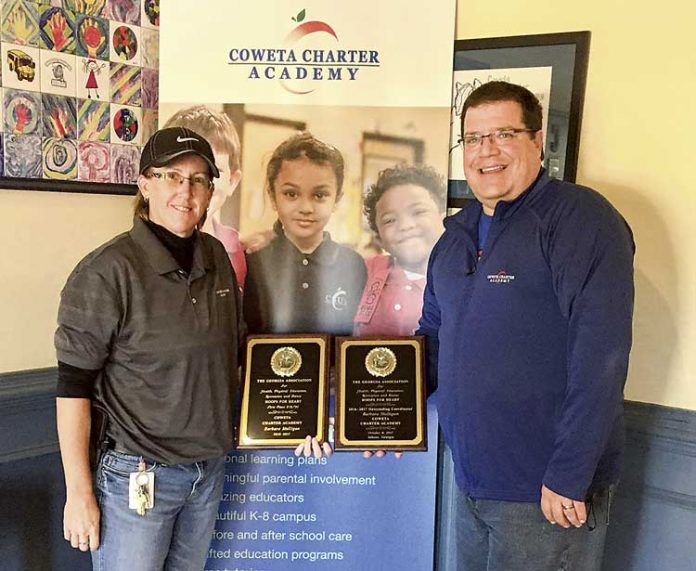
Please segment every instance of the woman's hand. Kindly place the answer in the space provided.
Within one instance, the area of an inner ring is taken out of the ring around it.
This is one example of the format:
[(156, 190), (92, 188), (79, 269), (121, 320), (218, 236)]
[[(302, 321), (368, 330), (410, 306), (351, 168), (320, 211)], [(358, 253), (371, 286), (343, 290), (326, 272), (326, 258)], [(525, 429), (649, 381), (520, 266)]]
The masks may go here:
[(100, 546), (100, 511), (93, 491), (92, 476), (89, 467), (89, 437), (92, 419), (89, 399), (81, 398), (65, 398), (57, 397), (56, 402), (58, 433), (66, 484), (66, 502), (64, 512), (64, 538), (74, 548), (78, 548), (82, 551), (95, 550)]
[(329, 457), (333, 454), (333, 450), (329, 442), (324, 442), (320, 444), (316, 437), (309, 435), (307, 435), (304, 441), (298, 445), (294, 452), (295, 456), (303, 455), (306, 457), (313, 455), (317, 458), (322, 458), (323, 454)]
[(72, 547), (85, 551), (89, 550), (94, 551), (99, 548), (100, 536), (100, 511), (94, 494), (91, 492), (70, 494), (66, 502), (64, 512), (64, 538), (69, 541)]

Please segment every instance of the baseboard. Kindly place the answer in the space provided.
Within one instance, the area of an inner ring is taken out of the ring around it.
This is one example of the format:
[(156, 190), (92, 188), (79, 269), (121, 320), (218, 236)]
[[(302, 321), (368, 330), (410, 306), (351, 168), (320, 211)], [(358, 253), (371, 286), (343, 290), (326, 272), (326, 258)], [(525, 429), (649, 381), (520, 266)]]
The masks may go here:
[(4, 373), (0, 373), (0, 463), (14, 461), (52, 453), (58, 450), (58, 444), (55, 426), (55, 393), (57, 374), (57, 367)]
[(656, 447), (667, 452), (675, 452), (681, 455), (696, 457), (696, 411), (666, 407), (645, 403), (626, 401), (625, 406), (625, 413), (627, 436), (631, 445)]
[(634, 402), (626, 402), (626, 449), (624, 474), (612, 510), (612, 523), (609, 529), (604, 559), (603, 571), (694, 571), (693, 532), (696, 522), (696, 429), (696, 412), (692, 411)]
[(696, 437), (696, 411), (692, 411), (636, 402), (626, 402), (626, 463), (622, 485), (618, 493), (669, 504), (681, 509), (696, 510)]

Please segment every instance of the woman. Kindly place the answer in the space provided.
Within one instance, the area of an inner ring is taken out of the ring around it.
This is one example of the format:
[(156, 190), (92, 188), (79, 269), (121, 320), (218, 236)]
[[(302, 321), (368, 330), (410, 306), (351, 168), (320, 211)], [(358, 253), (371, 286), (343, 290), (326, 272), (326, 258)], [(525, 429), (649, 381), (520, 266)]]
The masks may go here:
[(222, 169), (220, 179), (217, 183), (212, 196), (203, 230), (219, 239), (224, 245), (234, 269), (239, 285), (243, 288), (247, 269), (243, 246), (240, 240), (239, 232), (234, 228), (223, 224), (221, 220), (222, 207), (234, 194), (241, 179), (241, 155), (240, 140), (236, 127), (227, 114), (212, 110), (204, 105), (194, 105), (176, 111), (167, 121), (165, 127), (183, 127), (188, 128), (203, 136), (211, 145), (217, 164)]
[[(75, 268), (62, 292), (56, 337), (59, 372), (57, 408), (58, 430), (67, 489), (64, 523), (65, 539), (82, 551), (91, 550), (94, 569), (190, 570), (203, 568), (224, 480), (224, 456), (233, 445), (233, 398), (236, 388), (238, 350), (244, 333), (237, 282), (225, 250), (217, 240), (200, 231), (219, 171), (209, 143), (194, 132), (181, 127), (159, 130), (142, 150), (133, 228), (90, 253)], [(88, 461), (89, 438), (98, 431), (90, 404), (106, 412), (106, 451), (99, 462), (93, 484)]]

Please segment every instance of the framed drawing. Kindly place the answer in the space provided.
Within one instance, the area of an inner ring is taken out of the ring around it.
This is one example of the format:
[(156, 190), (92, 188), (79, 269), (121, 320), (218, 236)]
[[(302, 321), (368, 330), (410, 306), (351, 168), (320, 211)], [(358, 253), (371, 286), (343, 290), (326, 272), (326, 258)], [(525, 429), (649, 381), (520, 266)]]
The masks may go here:
[(459, 143), (462, 106), (468, 95), (478, 86), (489, 81), (502, 80), (523, 85), (536, 94), (543, 107), (544, 165), (551, 176), (574, 182), (576, 177), (580, 130), (589, 54), (590, 32), (577, 32), (465, 40), (455, 41), (453, 72), (450, 149), (450, 163), (448, 187), (448, 208), (460, 207), (473, 197), (465, 179), (462, 166), (462, 149)]
[(26, 0), (8, 0), (0, 3), (0, 188), (133, 195), (142, 145), (157, 127), (159, 79), (159, 0), (108, 0), (49, 2)]

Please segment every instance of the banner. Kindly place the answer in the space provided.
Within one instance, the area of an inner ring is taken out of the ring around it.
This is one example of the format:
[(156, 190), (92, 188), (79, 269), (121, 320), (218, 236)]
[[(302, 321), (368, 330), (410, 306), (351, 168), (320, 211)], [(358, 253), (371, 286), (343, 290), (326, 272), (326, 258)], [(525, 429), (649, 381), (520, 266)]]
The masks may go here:
[[(243, 290), (246, 320), (252, 333), (325, 333), (337, 335), (412, 335), (418, 326), (428, 255), (443, 230), (446, 201), (455, 1), (324, 2), (199, 0), (192, 11), (189, 0), (167, 0), (162, 6), (159, 126), (182, 125), (193, 129), (210, 140), (222, 173), (216, 184), (205, 229), (224, 243)], [(406, 454), (404, 458), (363, 459), (361, 453), (345, 452), (328, 459), (295, 458), (290, 452), (229, 452), (224, 495), (206, 570), (262, 571), (319, 569), (424, 571), (433, 567), (437, 449), (437, 423), (433, 409), (428, 410), (429, 452)]]
[(424, 571), (433, 568), (435, 513), (435, 477), (437, 458), (437, 421), (435, 408), (429, 410), (429, 453), (409, 453), (397, 461), (393, 456), (367, 460), (354, 453), (337, 454), (327, 459), (296, 457), (290, 452), (257, 452), (239, 451), (228, 455), (225, 487), (206, 567), (206, 571), (288, 571), (292, 570), (379, 571), (407, 570)]

